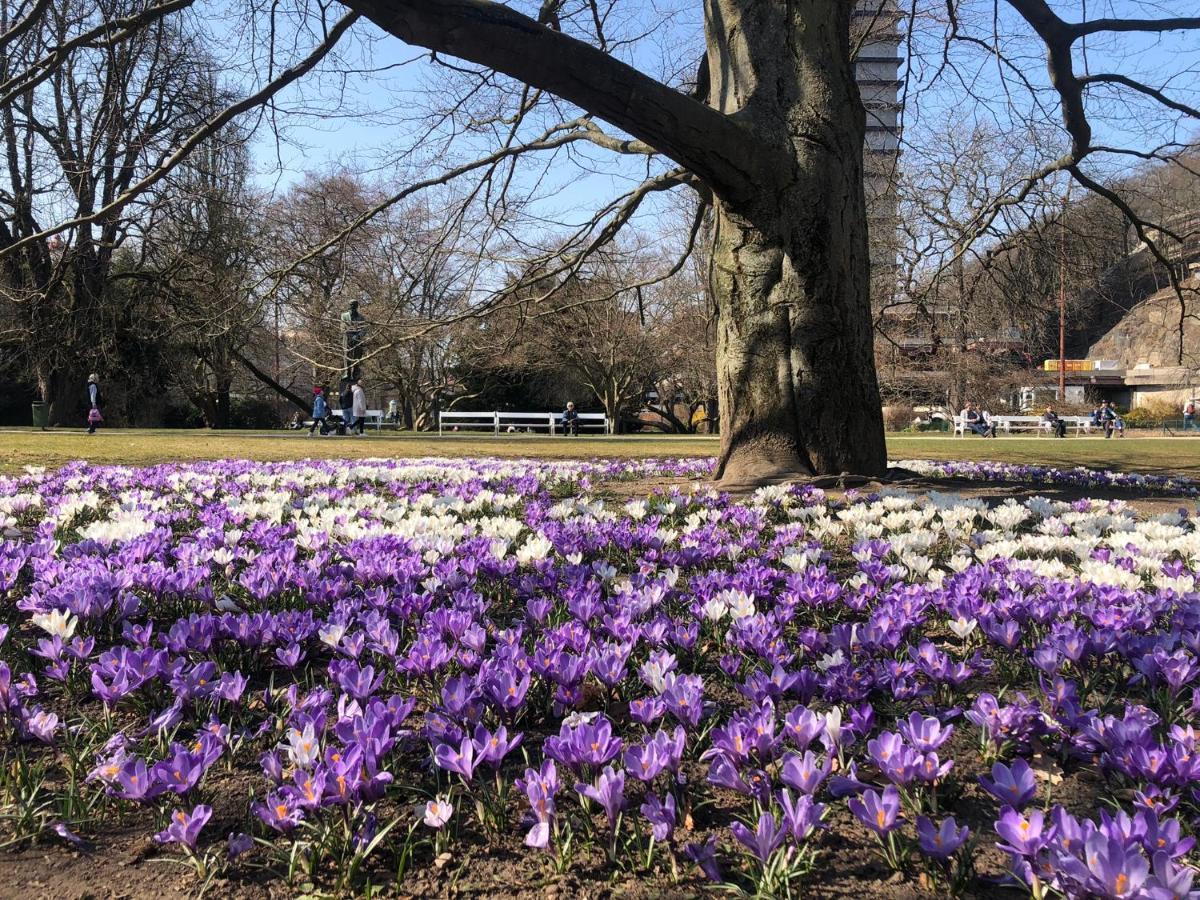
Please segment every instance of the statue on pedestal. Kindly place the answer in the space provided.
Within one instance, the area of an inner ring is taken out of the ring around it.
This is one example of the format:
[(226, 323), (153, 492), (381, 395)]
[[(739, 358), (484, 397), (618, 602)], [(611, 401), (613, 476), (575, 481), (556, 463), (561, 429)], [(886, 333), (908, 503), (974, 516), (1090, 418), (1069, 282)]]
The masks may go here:
[(344, 362), (344, 378), (352, 380), (359, 377), (358, 367), (363, 355), (363, 341), (365, 333), (364, 318), (359, 312), (359, 301), (351, 301), (348, 310), (342, 314)]

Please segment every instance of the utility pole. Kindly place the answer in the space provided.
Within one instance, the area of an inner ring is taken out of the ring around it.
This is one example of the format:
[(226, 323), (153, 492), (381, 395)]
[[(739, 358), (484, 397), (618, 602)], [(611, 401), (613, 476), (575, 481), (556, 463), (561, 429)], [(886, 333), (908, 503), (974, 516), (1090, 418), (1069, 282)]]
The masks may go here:
[(1066, 383), (1065, 360), (1066, 300), (1065, 288), (1066, 256), (1066, 234), (1065, 221), (1069, 200), (1069, 186), (1063, 200), (1062, 217), (1060, 224), (1059, 308), (1059, 356), (1058, 379), (1058, 403), (1065, 403), (1066, 397), (1065, 391)]

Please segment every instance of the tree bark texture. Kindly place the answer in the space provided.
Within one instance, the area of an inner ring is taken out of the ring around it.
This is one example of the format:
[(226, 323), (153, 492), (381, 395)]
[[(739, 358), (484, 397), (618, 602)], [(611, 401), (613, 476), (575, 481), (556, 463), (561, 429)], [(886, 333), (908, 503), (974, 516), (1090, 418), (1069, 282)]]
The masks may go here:
[(854, 79), (849, 42), (850, 3), (840, 0), (707, 0), (706, 9), (711, 104), (746, 127), (763, 146), (788, 146), (791, 166), (778, 189), (761, 191), (750, 203), (729, 202), (718, 195), (711, 278), (718, 309), (718, 384), (722, 442), (717, 478), (727, 484), (761, 483), (802, 474), (881, 474), (886, 467), (883, 425), (874, 363), (869, 291), (869, 263), (862, 165), (865, 116)]

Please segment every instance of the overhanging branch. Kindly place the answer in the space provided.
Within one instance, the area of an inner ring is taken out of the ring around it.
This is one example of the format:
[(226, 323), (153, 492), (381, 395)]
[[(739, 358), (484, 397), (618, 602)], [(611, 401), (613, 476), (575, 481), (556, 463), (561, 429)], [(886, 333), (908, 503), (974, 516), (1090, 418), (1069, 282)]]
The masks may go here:
[(644, 74), (595, 47), (553, 29), (500, 4), (486, 0), (345, 0), (346, 4), (403, 41), (487, 66), (571, 102), (620, 128), (679, 163), (707, 183), (721, 198), (734, 203), (755, 198), (790, 170), (785, 153), (756, 144), (753, 135), (728, 116)]

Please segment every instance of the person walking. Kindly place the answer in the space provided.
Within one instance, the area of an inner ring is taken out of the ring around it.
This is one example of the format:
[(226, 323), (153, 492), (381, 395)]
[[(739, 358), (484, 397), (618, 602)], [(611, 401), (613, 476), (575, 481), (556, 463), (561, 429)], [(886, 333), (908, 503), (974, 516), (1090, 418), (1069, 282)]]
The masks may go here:
[(356, 379), (353, 383), (351, 391), (351, 408), (352, 422), (351, 431), (356, 433), (361, 437), (364, 433), (366, 416), (367, 412), (365, 394), (360, 379)]
[(561, 424), (564, 435), (578, 436), (578, 431), (579, 415), (575, 408), (575, 404), (569, 400), (561, 417)]
[(329, 409), (323, 388), (319, 387), (315, 389), (312, 407), (312, 425), (309, 430), (309, 437), (312, 437), (319, 427), (322, 435), (327, 434), (326, 420), (329, 415)]
[(1111, 422), (1110, 424), (1111, 430), (1114, 430), (1119, 438), (1125, 437), (1125, 426), (1122, 418), (1111, 401), (1106, 401), (1106, 405), (1111, 416)]
[(1194, 398), (1186, 401), (1183, 407), (1183, 430), (1188, 431), (1195, 427), (1197, 408), (1196, 400)]
[(352, 415), (351, 410), (353, 397), (352, 382), (348, 377), (342, 379), (339, 386), (338, 405), (337, 413), (339, 420), (337, 424), (337, 434), (342, 435), (347, 434), (352, 423)]
[(394, 398), (389, 400), (387, 410), (387, 419), (391, 424), (398, 425), (399, 421), (399, 416), (398, 401)]
[(101, 410), (102, 399), (97, 374), (93, 373), (88, 376), (87, 388), (89, 408), (87, 417), (88, 423), (87, 434), (94, 434), (97, 428), (103, 421)]
[(1100, 409), (1100, 418), (1103, 426), (1106, 439), (1111, 439), (1116, 428), (1116, 424), (1118, 417), (1110, 401), (1104, 401)]

